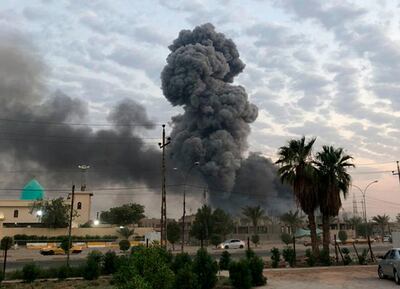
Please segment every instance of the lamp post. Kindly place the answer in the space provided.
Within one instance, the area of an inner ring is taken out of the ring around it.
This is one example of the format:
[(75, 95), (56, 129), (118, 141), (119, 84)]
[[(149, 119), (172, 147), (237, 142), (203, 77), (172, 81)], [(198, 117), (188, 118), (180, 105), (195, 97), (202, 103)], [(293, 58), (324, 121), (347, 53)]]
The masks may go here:
[(370, 239), (370, 235), (367, 221), (366, 204), (366, 198), (365, 198), (367, 190), (370, 186), (376, 183), (378, 183), (378, 180), (376, 180), (371, 182), (363, 189), (355, 185), (351, 185), (354, 187), (358, 189), (362, 193), (363, 201), (363, 216), (365, 224), (366, 234), (367, 234), (368, 244), (372, 261), (374, 261), (374, 256), (372, 250)]
[[(183, 208), (182, 223), (182, 227), (181, 232), (182, 230), (181, 241), (181, 251), (183, 254), (184, 250), (185, 231), (185, 225), (186, 207), (186, 183), (189, 175), (192, 169), (200, 164), (197, 160), (196, 162), (193, 163), (187, 171), (184, 177), (183, 190)], [(176, 170), (177, 170), (177, 168), (173, 168)]]
[(91, 167), (87, 165), (78, 165), (78, 167), (81, 171), (81, 191), (85, 191), (86, 189), (86, 171)]

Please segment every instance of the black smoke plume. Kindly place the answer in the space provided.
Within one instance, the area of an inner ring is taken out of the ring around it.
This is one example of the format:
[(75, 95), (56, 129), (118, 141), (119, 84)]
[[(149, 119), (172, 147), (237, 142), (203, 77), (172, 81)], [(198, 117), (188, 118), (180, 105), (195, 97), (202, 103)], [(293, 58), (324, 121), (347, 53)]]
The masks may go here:
[[(80, 180), (78, 164), (87, 164), (92, 167), (91, 180), (92, 186), (99, 187), (127, 183), (144, 184), (150, 187), (157, 187), (160, 183), (160, 153), (156, 148), (152, 148), (139, 136), (142, 131), (153, 129), (154, 125), (147, 115), (144, 107), (135, 101), (127, 99), (122, 101), (112, 108), (108, 116), (109, 126), (103, 127), (94, 127), (82, 125), (88, 118), (88, 106), (86, 102), (69, 96), (60, 91), (49, 94), (46, 89), (46, 68), (30, 43), (18, 36), (0, 35), (0, 151), (1, 159), (0, 166), (3, 184), (13, 188), (22, 184), (35, 176), (41, 180), (47, 175), (47, 188), (69, 188), (74, 179), (78, 186)], [(12, 184), (6, 174), (15, 170), (21, 183)], [(71, 171), (77, 173), (71, 176)], [(151, 140), (156, 144), (158, 140)], [(71, 123), (67, 125), (59, 123)]]
[(167, 64), (162, 73), (162, 88), (165, 96), (173, 106), (182, 106), (184, 113), (172, 118), (173, 130), (171, 135), (172, 139), (171, 157), (180, 167), (189, 168), (196, 160), (200, 162), (200, 170), (209, 188), (211, 201), (217, 206), (222, 206), (231, 211), (248, 204), (268, 204), (268, 201), (282, 201), (288, 196), (287, 191), (277, 182), (275, 169), (271, 162), (258, 155), (252, 155), (247, 159), (242, 158), (248, 147), (247, 138), (250, 132), (250, 124), (257, 118), (258, 110), (256, 106), (248, 101), (248, 97), (244, 88), (240, 86), (232, 84), (235, 76), (242, 72), (245, 66), (241, 60), (235, 44), (221, 33), (217, 33), (211, 23), (196, 27), (193, 31), (187, 30), (181, 31), (178, 38), (169, 47), (171, 51), (167, 59)]

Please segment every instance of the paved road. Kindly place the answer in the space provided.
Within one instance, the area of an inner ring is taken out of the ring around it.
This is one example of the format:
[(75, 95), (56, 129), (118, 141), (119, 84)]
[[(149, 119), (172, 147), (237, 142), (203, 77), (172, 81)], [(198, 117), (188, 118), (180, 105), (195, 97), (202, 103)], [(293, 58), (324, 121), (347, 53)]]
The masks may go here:
[[(21, 269), (25, 264), (34, 262), (43, 268), (56, 267), (65, 264), (66, 256), (41, 256), (38, 251), (22, 249), (15, 251), (10, 251), (11, 256), (7, 263), (7, 271), (11, 271), (17, 269)], [(85, 258), (90, 250), (84, 250), (80, 255), (72, 255), (70, 261), (72, 266), (77, 266), (85, 262)], [(269, 259), (272, 246), (261, 248), (256, 248), (255, 250), (256, 254), (265, 259)], [(392, 246), (385, 244), (374, 244), (373, 250), (375, 254), (383, 254)], [(228, 251), (231, 253), (233, 259), (239, 259), (245, 257), (245, 251), (242, 249), (232, 249)], [(216, 250), (212, 248), (208, 248), (208, 252), (217, 260), (220, 256), (223, 250)], [(298, 255), (304, 255), (307, 248), (300, 246), (296, 250)], [(194, 255), (197, 249), (190, 246), (187, 250), (189, 254)], [(368, 247), (359, 245), (357, 248), (360, 253), (363, 249)], [(101, 251), (105, 252), (109, 249), (102, 248)], [(350, 251), (354, 252), (353, 248), (349, 247)]]

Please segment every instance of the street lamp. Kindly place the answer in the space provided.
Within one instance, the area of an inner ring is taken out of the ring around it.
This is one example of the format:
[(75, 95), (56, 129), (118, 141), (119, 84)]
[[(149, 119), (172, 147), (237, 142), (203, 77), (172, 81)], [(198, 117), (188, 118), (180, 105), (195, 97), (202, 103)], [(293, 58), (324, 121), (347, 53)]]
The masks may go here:
[(379, 182), (376, 180), (371, 182), (362, 190), (359, 186), (353, 185), (352, 186), (358, 189), (362, 193), (363, 201), (363, 206), (364, 206), (363, 210), (365, 225), (366, 232), (370, 254), (372, 261), (374, 261), (374, 256), (372, 251), (370, 239), (370, 235), (367, 221), (366, 204), (366, 197), (365, 199), (367, 189), (372, 185)]
[[(200, 164), (201, 163), (197, 161), (193, 163), (187, 171), (185, 177), (184, 176), (183, 191), (183, 206), (182, 225), (181, 245), (181, 249), (182, 253), (184, 252), (184, 248), (185, 230), (185, 224), (186, 206), (186, 183), (189, 175), (192, 169)], [(177, 170), (176, 168), (173, 169)]]
[(93, 221), (94, 226), (98, 226), (100, 222), (98, 221), (100, 220), (96, 219)]
[(363, 189), (355, 185), (351, 185), (356, 188), (362, 193), (363, 201), (363, 217), (366, 224), (367, 222), (366, 205), (366, 200), (365, 198), (367, 189), (372, 185), (379, 182), (376, 180), (371, 182)]
[(91, 167), (87, 165), (78, 165), (78, 167), (81, 171), (82, 172), (81, 175), (81, 191), (85, 191), (86, 189), (86, 171)]

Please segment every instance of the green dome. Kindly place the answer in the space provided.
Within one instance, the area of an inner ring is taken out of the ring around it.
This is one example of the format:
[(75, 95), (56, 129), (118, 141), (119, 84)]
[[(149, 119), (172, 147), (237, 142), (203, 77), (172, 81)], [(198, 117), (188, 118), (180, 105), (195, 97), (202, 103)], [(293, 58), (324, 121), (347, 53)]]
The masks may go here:
[(20, 199), (23, 200), (36, 200), (43, 199), (44, 197), (44, 189), (36, 179), (32, 179), (27, 183), (21, 192), (21, 196)]

